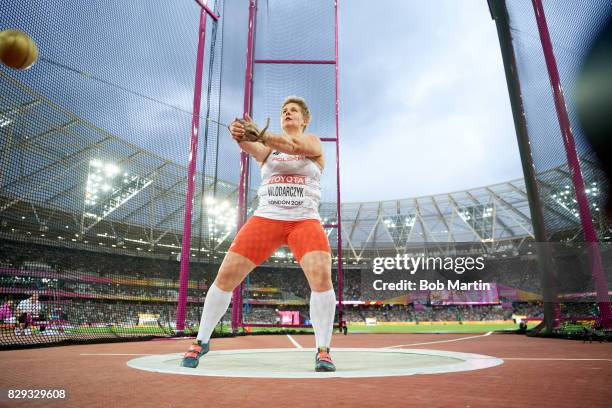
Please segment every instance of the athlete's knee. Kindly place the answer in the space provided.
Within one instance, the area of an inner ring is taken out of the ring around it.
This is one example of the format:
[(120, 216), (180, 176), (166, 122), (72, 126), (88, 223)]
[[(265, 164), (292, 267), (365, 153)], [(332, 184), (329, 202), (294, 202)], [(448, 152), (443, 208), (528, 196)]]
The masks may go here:
[(242, 281), (255, 266), (249, 259), (233, 252), (228, 252), (218, 271), (214, 284), (220, 289), (226, 291), (231, 291), (241, 283)]
[(214, 283), (219, 289), (226, 291), (231, 291), (240, 284), (244, 277), (247, 273), (236, 265), (230, 266), (232, 267), (223, 266), (220, 268), (216, 277)]
[(327, 291), (333, 288), (332, 280), (331, 277), (331, 273), (324, 270), (322, 270), (311, 274), (309, 284), (310, 282), (310, 287), (312, 291), (318, 292), (322, 292)]
[(239, 285), (240, 281), (236, 277), (229, 274), (218, 274), (213, 283), (216, 287), (224, 291), (232, 291)]
[(301, 258), (300, 263), (303, 267), (308, 269), (317, 270), (322, 269), (331, 270), (331, 256), (329, 253), (322, 251), (313, 251), (307, 253)]

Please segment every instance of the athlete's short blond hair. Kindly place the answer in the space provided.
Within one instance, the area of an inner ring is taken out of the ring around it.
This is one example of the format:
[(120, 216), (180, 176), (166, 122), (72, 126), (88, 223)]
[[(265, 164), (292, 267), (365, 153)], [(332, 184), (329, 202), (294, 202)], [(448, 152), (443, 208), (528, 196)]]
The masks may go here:
[(282, 114), (282, 110), (287, 104), (292, 103), (296, 103), (301, 109), (305, 122), (308, 122), (304, 128), (305, 129), (310, 120), (311, 116), (308, 106), (304, 98), (296, 96), (288, 96), (284, 101), (281, 107), (281, 116)]

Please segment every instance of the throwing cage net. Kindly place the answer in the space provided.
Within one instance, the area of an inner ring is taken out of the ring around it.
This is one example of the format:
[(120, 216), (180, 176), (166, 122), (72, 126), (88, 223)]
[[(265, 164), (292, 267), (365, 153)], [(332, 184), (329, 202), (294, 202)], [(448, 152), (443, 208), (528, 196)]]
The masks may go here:
[[(295, 3), (273, 0), (251, 1), (252, 12), (250, 22), (254, 29), (248, 34), (247, 71), (245, 85), (245, 111), (250, 112), (257, 123), (262, 124), (270, 117), (270, 131), (280, 134), (280, 108), (286, 97), (294, 95), (305, 98), (311, 114), (311, 120), (306, 132), (317, 135), (322, 141), (325, 165), (321, 181), (321, 220), (333, 252), (332, 278), (339, 303), (337, 319), (338, 327), (345, 328), (342, 316), (342, 257), (338, 235), (341, 230), (339, 208), (338, 108), (337, 5), (335, 1), (323, 0)], [(267, 264), (276, 268), (261, 267), (254, 270), (234, 296), (232, 327), (271, 326), (300, 327), (309, 326), (308, 303), (310, 289), (303, 273), (288, 247), (284, 245), (274, 253)], [(260, 167), (253, 159), (248, 165), (249, 172), (242, 179), (248, 187), (245, 200), (248, 204), (247, 217), (257, 206), (256, 191), (261, 182)]]
[(489, 5), (498, 27), (525, 175), (540, 264), (542, 298), (545, 304), (545, 317), (548, 329), (561, 328), (580, 320), (590, 320), (593, 326), (611, 328), (612, 324), (609, 296), (609, 288), (612, 254), (610, 247), (611, 227), (604, 217), (602, 197), (607, 185), (599, 164), (584, 134), (577, 112), (576, 97), (578, 78), (591, 45), (612, 11), (610, 1), (558, 2), (545, 0), (503, 1), (490, 0)]
[[(214, 276), (212, 236), (206, 235), (211, 204), (204, 197), (209, 190), (220, 196), (232, 196), (237, 180), (227, 168), (219, 168), (216, 151), (229, 149), (222, 141), (224, 128), (211, 120), (220, 121), (223, 20), (216, 18), (223, 10), (223, 1), (179, 2), (153, 4), (149, 2), (54, 2), (43, 7), (37, 1), (7, 1), (0, 4), (1, 29), (14, 28), (29, 34), (37, 44), (40, 53), (38, 63), (23, 72), (0, 66), (0, 290), (2, 298), (0, 347), (58, 342), (173, 335), (176, 326), (179, 275), (192, 129), (199, 120), (200, 140), (196, 167), (190, 177), (194, 181), (191, 249), (187, 256), (193, 260), (185, 289), (187, 332), (195, 331), (206, 290)], [(194, 98), (194, 82), (203, 89)], [(200, 106), (199, 114), (193, 114), (196, 103)], [(231, 152), (238, 161), (238, 151)]]
[[(242, 178), (240, 151), (224, 126), (242, 113), (249, 13), (257, 5), (198, 0), (161, 5), (143, 2), (82, 4), (72, 1), (44, 8), (32, 1), (4, 1), (0, 7), (3, 18), (1, 29), (14, 28), (32, 36), (41, 54), (35, 66), (22, 72), (0, 66), (0, 235), (1, 347), (164, 336), (197, 332), (204, 296), (237, 230), (240, 210), (249, 216), (255, 207), (258, 172), (252, 162), (249, 180)], [(328, 139), (325, 143), (326, 172), (322, 182), (323, 221), (335, 252), (337, 246), (338, 216), (337, 168), (336, 13), (334, 1), (305, 2), (301, 17), (282, 2), (261, 0), (257, 6), (257, 47), (249, 63), (256, 67), (249, 97), (257, 123), (269, 116), (276, 132), (280, 103), (289, 93), (306, 97), (314, 117), (309, 131)], [(283, 249), (255, 272), (233, 310), (246, 311), (245, 319), (232, 319), (232, 309), (220, 322), (221, 333), (233, 322), (234, 329), (248, 323), (275, 321), (287, 311), (303, 324), (307, 286), (295, 264)], [(308, 64), (260, 63), (256, 59), (309, 59)], [(296, 46), (287, 48), (283, 29), (301, 37)], [(223, 16), (231, 16), (232, 29), (226, 29)], [(336, 269), (341, 257), (334, 253)], [(241, 191), (247, 198), (241, 205)]]

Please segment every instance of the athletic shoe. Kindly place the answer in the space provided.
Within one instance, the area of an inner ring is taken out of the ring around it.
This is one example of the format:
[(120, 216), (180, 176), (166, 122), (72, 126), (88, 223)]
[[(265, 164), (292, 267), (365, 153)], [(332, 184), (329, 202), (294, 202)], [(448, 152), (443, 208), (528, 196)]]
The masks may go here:
[(200, 357), (209, 352), (210, 348), (208, 343), (203, 343), (199, 340), (198, 340), (192, 344), (189, 349), (185, 354), (181, 364), (183, 367), (194, 368), (198, 366)]
[(335, 372), (336, 368), (329, 354), (330, 349), (326, 347), (319, 347), (316, 355), (315, 364), (315, 372)]

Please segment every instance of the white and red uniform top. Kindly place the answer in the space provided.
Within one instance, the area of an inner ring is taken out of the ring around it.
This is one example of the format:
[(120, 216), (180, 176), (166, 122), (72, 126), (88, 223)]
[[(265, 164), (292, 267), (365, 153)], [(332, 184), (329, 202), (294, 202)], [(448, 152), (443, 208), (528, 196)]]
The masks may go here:
[(319, 164), (303, 155), (292, 155), (276, 151), (272, 151), (261, 168), (262, 183), (258, 190), (259, 204), (254, 215), (271, 219), (291, 221), (310, 219), (320, 219), (319, 212), (319, 206), (321, 198), (320, 182), (322, 170)]

